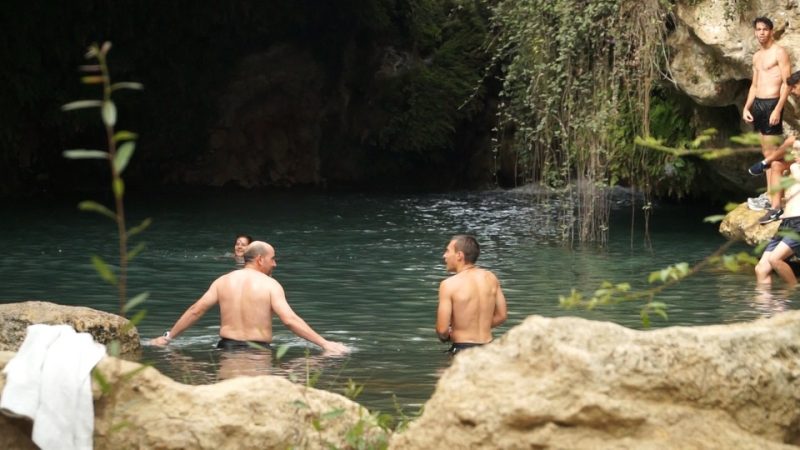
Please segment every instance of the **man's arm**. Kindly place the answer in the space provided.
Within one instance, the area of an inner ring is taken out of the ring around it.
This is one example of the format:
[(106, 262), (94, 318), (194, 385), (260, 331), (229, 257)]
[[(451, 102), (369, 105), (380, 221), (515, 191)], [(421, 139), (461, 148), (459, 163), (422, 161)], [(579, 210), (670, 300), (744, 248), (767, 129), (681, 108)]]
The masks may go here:
[(450, 340), (452, 311), (452, 304), (451, 295), (445, 280), (440, 283), (439, 292), (439, 301), (437, 311), (436, 332), (440, 341), (445, 342)]
[(796, 137), (790, 134), (785, 140), (778, 148), (767, 157), (763, 160), (766, 165), (768, 165), (774, 161), (783, 161), (786, 154), (787, 149), (792, 146), (796, 141)]
[(751, 85), (748, 94), (746, 102), (743, 108), (743, 120), (748, 123), (753, 123), (753, 118), (750, 109), (755, 99), (757, 82), (758, 82), (758, 72), (756, 68), (756, 57), (754, 54), (752, 64), (753, 62), (753, 71)]
[(288, 329), (298, 336), (321, 347), (324, 351), (332, 353), (343, 353), (348, 351), (347, 347), (340, 343), (327, 340), (314, 331), (305, 321), (292, 310), (285, 296), (285, 292), (280, 284), (276, 282), (274, 286), (270, 287), (270, 294), (271, 308)]
[(789, 57), (787, 52), (783, 47), (779, 47), (777, 57), (778, 66), (780, 70), (781, 82), (779, 101), (770, 116), (769, 124), (774, 126), (780, 122), (782, 110), (787, 100), (789, 93), (789, 88), (787, 82), (791, 71)]
[(496, 280), (497, 286), (496, 300), (494, 312), (492, 320), (492, 328), (496, 327), (500, 325), (506, 321), (507, 317), (507, 307), (506, 300), (503, 293), (500, 285), (499, 280)]
[(156, 345), (164, 345), (168, 344), (170, 340), (175, 338), (191, 326), (207, 312), (210, 308), (218, 303), (217, 288), (216, 289), (217, 281), (214, 281), (206, 293), (191, 306), (187, 309), (169, 331), (169, 337), (164, 336), (151, 340), (151, 344)]

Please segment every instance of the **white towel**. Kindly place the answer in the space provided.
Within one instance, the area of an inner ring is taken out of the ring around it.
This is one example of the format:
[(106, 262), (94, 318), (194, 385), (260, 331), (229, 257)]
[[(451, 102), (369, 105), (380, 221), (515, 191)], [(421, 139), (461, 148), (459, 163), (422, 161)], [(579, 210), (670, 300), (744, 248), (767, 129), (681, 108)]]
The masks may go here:
[(17, 354), (3, 369), (7, 376), (6, 383), (0, 402), (0, 408), (29, 417), (34, 420), (32, 436), (33, 442), (43, 450), (56, 449), (92, 449), (94, 415), (91, 391), (91, 370), (106, 353), (103, 345), (96, 343), (88, 333), (77, 333), (68, 325), (53, 326), (38, 324), (30, 326), (24, 342)]

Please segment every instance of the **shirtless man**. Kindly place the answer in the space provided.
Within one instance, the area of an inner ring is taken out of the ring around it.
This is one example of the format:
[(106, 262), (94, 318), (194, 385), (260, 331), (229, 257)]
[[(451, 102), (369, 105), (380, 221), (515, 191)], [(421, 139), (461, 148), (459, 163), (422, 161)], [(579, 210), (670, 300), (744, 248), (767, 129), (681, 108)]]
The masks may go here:
[(788, 285), (793, 286), (797, 283), (797, 279), (791, 267), (786, 260), (793, 255), (800, 255), (800, 221), (800, 141), (795, 140), (792, 146), (792, 153), (794, 160), (790, 167), (791, 177), (795, 182), (786, 189), (786, 199), (785, 212), (781, 218), (782, 222), (772, 240), (768, 243), (762, 256), (755, 268), (757, 284), (771, 284), (773, 269)]
[(190, 307), (164, 335), (151, 341), (155, 345), (165, 345), (186, 330), (205, 314), (213, 306), (219, 303), (221, 324), (219, 334), (221, 339), (216, 347), (225, 349), (248, 348), (253, 344), (264, 347), (269, 347), (272, 337), (272, 328), (271, 317), (273, 313), (295, 334), (321, 347), (326, 353), (333, 354), (345, 353), (349, 349), (343, 344), (326, 340), (318, 334), (300, 317), (292, 310), (287, 301), (282, 286), (270, 276), (276, 266), (275, 252), (272, 246), (264, 242), (254, 241), (247, 246), (244, 253), (245, 265), (243, 269), (235, 270), (216, 279), (205, 294)]
[(753, 23), (756, 37), (761, 48), (753, 55), (753, 72), (751, 85), (743, 111), (743, 121), (753, 124), (755, 130), (759, 132), (764, 160), (757, 163), (749, 169), (751, 174), (758, 175), (768, 167), (767, 176), (767, 186), (770, 198), (770, 207), (758, 222), (763, 224), (778, 220), (782, 213), (781, 206), (782, 192), (779, 187), (780, 179), (786, 167), (782, 159), (770, 158), (777, 150), (776, 136), (782, 134), (782, 114), (789, 92), (786, 82), (791, 71), (788, 54), (784, 48), (775, 43), (773, 36), (773, 23), (766, 17), (757, 17)]
[(456, 273), (440, 283), (436, 328), (437, 335), (442, 342), (453, 341), (452, 347), (447, 351), (453, 355), (465, 348), (482, 345), (493, 340), (491, 329), (505, 322), (507, 315), (506, 301), (497, 277), (489, 271), (475, 266), (480, 252), (479, 246), (474, 237), (466, 235), (457, 235), (450, 240), (443, 256), (447, 271)]

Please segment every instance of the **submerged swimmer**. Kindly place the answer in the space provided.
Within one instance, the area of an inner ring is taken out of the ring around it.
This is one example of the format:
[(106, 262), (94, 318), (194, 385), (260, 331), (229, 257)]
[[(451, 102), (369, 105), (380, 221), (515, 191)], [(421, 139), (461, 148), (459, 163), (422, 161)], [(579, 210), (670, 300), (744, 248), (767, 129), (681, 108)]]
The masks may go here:
[(453, 355), (466, 348), (482, 345), (491, 342), (493, 338), (491, 329), (504, 323), (507, 317), (507, 304), (498, 279), (492, 272), (475, 266), (480, 252), (479, 245), (474, 237), (466, 235), (457, 235), (450, 240), (443, 256), (447, 271), (456, 273), (441, 282), (439, 289), (439, 300), (437, 313), (436, 330), (439, 339), (443, 342), (451, 341), (453, 346), (447, 351)]
[(236, 264), (240, 266), (244, 266), (244, 255), (245, 249), (253, 240), (251, 236), (242, 234), (241, 235), (237, 235), (235, 241), (233, 249), (233, 254)]

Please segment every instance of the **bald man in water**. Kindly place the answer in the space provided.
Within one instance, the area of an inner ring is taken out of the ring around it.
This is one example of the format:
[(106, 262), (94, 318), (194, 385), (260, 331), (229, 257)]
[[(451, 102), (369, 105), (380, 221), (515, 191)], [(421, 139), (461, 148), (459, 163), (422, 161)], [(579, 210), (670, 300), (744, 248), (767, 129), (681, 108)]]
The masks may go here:
[(452, 341), (452, 347), (447, 351), (453, 355), (466, 348), (482, 345), (491, 342), (493, 338), (491, 329), (504, 323), (507, 317), (507, 304), (498, 279), (492, 272), (475, 266), (480, 252), (479, 244), (473, 236), (465, 235), (455, 235), (449, 242), (443, 256), (447, 271), (456, 273), (440, 283), (436, 327), (437, 335), (442, 342)]
[(205, 294), (190, 307), (164, 335), (151, 341), (155, 345), (165, 345), (186, 330), (205, 314), (213, 306), (219, 303), (221, 319), (219, 348), (227, 349), (248, 348), (253, 344), (268, 348), (272, 340), (272, 328), (271, 317), (273, 313), (295, 334), (321, 347), (328, 354), (338, 354), (347, 352), (348, 348), (340, 343), (326, 340), (318, 334), (300, 317), (289, 306), (282, 286), (270, 276), (276, 265), (274, 248), (266, 242), (254, 241), (247, 246), (244, 253), (245, 267), (231, 272), (216, 279)]

